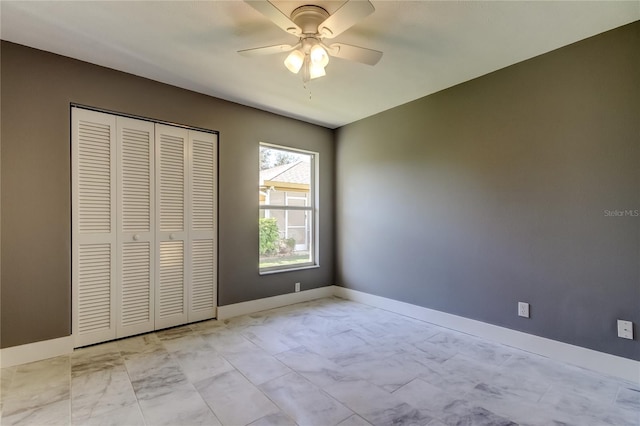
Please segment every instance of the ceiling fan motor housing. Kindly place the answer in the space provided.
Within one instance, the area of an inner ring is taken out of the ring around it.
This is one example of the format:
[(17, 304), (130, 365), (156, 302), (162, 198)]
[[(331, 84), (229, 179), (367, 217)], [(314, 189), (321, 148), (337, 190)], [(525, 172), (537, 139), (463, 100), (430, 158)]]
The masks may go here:
[(291, 20), (302, 29), (302, 35), (313, 36), (318, 35), (318, 26), (330, 16), (328, 12), (321, 7), (313, 5), (305, 5), (297, 8), (291, 13)]

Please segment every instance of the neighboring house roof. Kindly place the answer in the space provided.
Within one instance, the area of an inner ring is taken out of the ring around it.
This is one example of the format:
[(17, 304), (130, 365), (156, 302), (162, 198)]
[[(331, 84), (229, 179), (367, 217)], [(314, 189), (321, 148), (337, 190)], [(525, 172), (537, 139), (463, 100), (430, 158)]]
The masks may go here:
[(298, 161), (296, 162), (274, 167), (260, 172), (260, 186), (277, 186), (277, 183), (287, 184), (310, 185), (310, 162)]

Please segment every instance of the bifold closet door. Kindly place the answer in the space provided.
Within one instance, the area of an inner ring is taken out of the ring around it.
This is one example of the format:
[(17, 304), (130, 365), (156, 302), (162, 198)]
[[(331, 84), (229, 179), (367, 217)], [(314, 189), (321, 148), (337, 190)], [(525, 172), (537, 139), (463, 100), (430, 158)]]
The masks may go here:
[(73, 108), (72, 117), (72, 309), (73, 329), (76, 347), (87, 345), (116, 338), (116, 255), (117, 250), (116, 243), (116, 116), (81, 109)]
[(158, 225), (156, 235), (158, 262), (156, 272), (156, 325), (157, 329), (215, 317), (217, 302), (217, 244), (216, 237), (217, 215), (217, 135), (209, 133), (156, 124), (156, 181), (157, 189), (156, 212)]
[(155, 318), (156, 328), (164, 328), (188, 322), (187, 299), (187, 269), (188, 247), (187, 243), (188, 217), (187, 210), (188, 202), (188, 171), (187, 167), (188, 129), (156, 124), (156, 181), (157, 189), (156, 212), (157, 220), (156, 245), (158, 257), (156, 272), (156, 309)]
[(216, 316), (217, 296), (217, 232), (217, 135), (189, 130), (189, 149), (188, 154), (191, 161), (190, 176), (190, 201), (189, 240), (190, 265), (188, 278), (190, 283), (188, 287), (188, 318), (189, 322), (212, 318)]
[(154, 124), (98, 112), (74, 108), (72, 114), (72, 159), (73, 165), (72, 182), (73, 202), (72, 210), (73, 268), (72, 278), (73, 298), (73, 325), (76, 347), (154, 330), (154, 221), (153, 212), (154, 192), (153, 165), (154, 143)]
[(116, 337), (124, 337), (154, 330), (154, 305), (155, 301), (154, 286), (155, 263), (154, 188), (154, 123), (122, 117), (117, 117), (117, 222), (118, 235), (117, 242), (117, 302), (118, 315)]
[(72, 111), (72, 277), (74, 346), (78, 347), (214, 317), (216, 313), (217, 271), (217, 134), (210, 133), (118, 116), (74, 107)]

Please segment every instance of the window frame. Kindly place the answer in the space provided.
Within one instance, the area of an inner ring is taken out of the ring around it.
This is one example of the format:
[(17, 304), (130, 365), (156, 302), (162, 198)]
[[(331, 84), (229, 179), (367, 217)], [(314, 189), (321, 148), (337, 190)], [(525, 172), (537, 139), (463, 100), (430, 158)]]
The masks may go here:
[[(319, 184), (318, 186), (319, 178), (319, 152), (270, 143), (260, 142), (259, 149), (265, 148), (298, 154), (311, 156), (310, 161), (309, 206), (290, 206), (278, 204), (258, 204), (259, 212), (271, 210), (294, 211), (304, 211), (310, 213), (312, 225), (311, 224), (310, 235), (311, 242), (309, 246), (310, 258), (308, 262), (294, 264), (265, 267), (260, 267), (260, 257), (259, 252), (258, 266), (259, 274), (263, 275), (316, 268), (320, 267), (319, 258)], [(260, 213), (257, 217), (261, 217)]]

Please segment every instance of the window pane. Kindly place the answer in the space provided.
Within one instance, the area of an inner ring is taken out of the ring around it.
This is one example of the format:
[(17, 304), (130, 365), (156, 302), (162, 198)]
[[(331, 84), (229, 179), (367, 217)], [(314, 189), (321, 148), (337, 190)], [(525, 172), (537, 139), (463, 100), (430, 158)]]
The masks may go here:
[(260, 269), (292, 269), (297, 265), (304, 266), (315, 263), (313, 246), (315, 242), (313, 221), (315, 212), (314, 199), (314, 154), (262, 145), (260, 145), (260, 177), (259, 186), (260, 220)]
[(268, 268), (286, 266), (293, 266), (312, 262), (312, 228), (312, 211), (288, 211), (281, 209), (265, 209), (261, 211), (260, 226), (260, 268)]
[(260, 146), (260, 203), (266, 205), (302, 205), (310, 199), (312, 180), (312, 170), (313, 155), (268, 147)]

